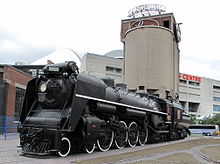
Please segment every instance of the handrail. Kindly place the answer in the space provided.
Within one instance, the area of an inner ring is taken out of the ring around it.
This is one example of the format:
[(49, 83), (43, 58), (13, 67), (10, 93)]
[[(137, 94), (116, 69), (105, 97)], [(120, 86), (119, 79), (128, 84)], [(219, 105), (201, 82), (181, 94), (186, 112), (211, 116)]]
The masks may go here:
[(10, 116), (0, 116), (0, 140), (2, 139), (6, 140), (7, 139), (14, 138), (18, 138), (17, 127), (19, 123), (20, 122), (16, 120), (18, 120), (18, 117)]

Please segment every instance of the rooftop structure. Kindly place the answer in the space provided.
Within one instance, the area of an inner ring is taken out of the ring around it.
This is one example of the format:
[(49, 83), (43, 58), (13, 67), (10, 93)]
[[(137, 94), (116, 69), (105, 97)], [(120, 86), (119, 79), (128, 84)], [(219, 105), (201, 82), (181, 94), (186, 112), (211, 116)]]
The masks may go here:
[(49, 63), (61, 63), (67, 61), (72, 61), (76, 62), (77, 66), (80, 67), (81, 63), (81, 58), (82, 58), (84, 54), (82, 53), (78, 53), (72, 50), (73, 49), (65, 48), (61, 48), (63, 49), (59, 49), (52, 53), (31, 63), (31, 65), (45, 65)]
[(121, 40), (124, 44), (124, 80), (127, 84), (129, 89), (134, 90), (144, 90), (152, 94), (157, 95), (162, 98), (167, 98), (171, 97), (175, 100), (178, 93), (178, 85), (179, 63), (179, 49), (178, 44), (180, 40), (180, 35), (179, 24), (175, 20), (174, 16), (171, 12), (166, 14), (152, 15), (135, 18), (127, 19), (121, 21)]

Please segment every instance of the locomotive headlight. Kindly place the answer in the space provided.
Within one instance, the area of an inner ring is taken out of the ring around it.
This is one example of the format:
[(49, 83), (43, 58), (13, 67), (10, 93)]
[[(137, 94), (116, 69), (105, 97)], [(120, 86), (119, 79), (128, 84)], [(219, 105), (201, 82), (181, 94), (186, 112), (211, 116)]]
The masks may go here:
[(47, 90), (47, 86), (44, 82), (43, 84), (41, 84), (39, 88), (41, 92), (45, 92)]

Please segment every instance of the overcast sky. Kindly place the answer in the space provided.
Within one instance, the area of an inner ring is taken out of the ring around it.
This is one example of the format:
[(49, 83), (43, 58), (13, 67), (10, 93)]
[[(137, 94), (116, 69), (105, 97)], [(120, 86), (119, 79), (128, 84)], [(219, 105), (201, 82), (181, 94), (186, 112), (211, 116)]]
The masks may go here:
[(220, 80), (220, 65), (219, 50), (220, 44), (219, 40), (220, 36), (219, 5), (218, 0), (203, 1), (199, 0), (118, 0), (27, 0), (0, 0), (0, 63), (13, 63), (16, 61), (33, 61), (54, 51), (59, 48), (66, 47), (70, 48), (77, 52), (89, 52), (102, 55), (112, 50), (123, 49), (123, 45), (120, 41), (120, 23), (122, 19), (126, 19), (129, 10), (137, 6), (145, 4), (161, 4), (166, 6), (166, 12), (173, 12), (177, 22), (181, 24), (182, 40), (180, 44), (180, 53), (181, 57), (180, 64), (180, 72), (199, 76), (208, 77)]

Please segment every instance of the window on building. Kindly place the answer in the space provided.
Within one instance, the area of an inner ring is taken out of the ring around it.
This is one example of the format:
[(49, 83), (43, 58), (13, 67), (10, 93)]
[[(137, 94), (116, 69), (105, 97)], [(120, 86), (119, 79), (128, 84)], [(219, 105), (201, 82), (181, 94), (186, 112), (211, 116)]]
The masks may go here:
[(156, 89), (147, 89), (147, 91), (148, 93), (153, 95), (159, 97), (158, 91), (160, 90)]
[(201, 84), (196, 82), (190, 81), (189, 81), (189, 84), (195, 86), (199, 86)]
[(144, 90), (145, 87), (143, 86), (139, 86), (139, 90)]
[(118, 73), (122, 73), (122, 69), (120, 68), (108, 66), (106, 66), (106, 71), (114, 72)]
[(213, 105), (213, 111), (220, 112), (220, 105)]
[(20, 88), (16, 88), (16, 92), (15, 105), (15, 114), (14, 115), (16, 120), (18, 117), (20, 117), (21, 109), (22, 111), (22, 106), (24, 98), (25, 90)]
[(0, 83), (3, 83), (3, 73), (0, 72)]
[(213, 89), (220, 90), (220, 86), (217, 86), (213, 85)]
[(220, 97), (213, 97), (213, 101), (217, 101), (220, 102)]
[(128, 89), (129, 92), (136, 92), (138, 90), (136, 89)]
[(179, 82), (182, 83), (186, 84), (187, 82), (187, 80), (179, 79)]
[(167, 21), (163, 21), (163, 26), (166, 28), (170, 28), (170, 23), (168, 19)]
[(36, 77), (37, 77), (37, 70), (35, 69), (30, 69), (29, 71), (31, 75), (31, 76)]
[(197, 112), (200, 104), (198, 103), (191, 102), (187, 103), (190, 105), (188, 107), (189, 111), (190, 112)]
[(120, 68), (115, 68), (115, 70), (117, 73), (121, 73), (122, 71), (122, 69)]
[(44, 74), (43, 69), (39, 69), (39, 75)]
[(113, 67), (106, 66), (106, 71), (113, 71)]
[(182, 109), (186, 110), (184, 109), (186, 109), (186, 104), (188, 104), (184, 101), (179, 101), (179, 102), (181, 105)]

